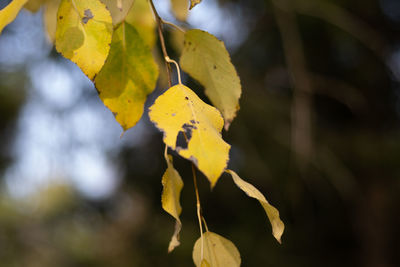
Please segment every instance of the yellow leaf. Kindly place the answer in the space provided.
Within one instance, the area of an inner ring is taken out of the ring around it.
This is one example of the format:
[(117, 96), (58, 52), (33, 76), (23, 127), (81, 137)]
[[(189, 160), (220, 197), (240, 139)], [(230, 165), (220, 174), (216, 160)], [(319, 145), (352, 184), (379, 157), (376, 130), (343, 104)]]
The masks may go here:
[(220, 110), (225, 120), (225, 129), (227, 130), (231, 122), (234, 118), (239, 107), (239, 100), (241, 93), (241, 84), (235, 68), (231, 62), (229, 54), (226, 49), (223, 42), (207, 32), (199, 30), (188, 30), (185, 35), (184, 48), (181, 55), (180, 62), (182, 69), (202, 84), (205, 88), (205, 92), (214, 106)]
[(142, 39), (148, 44), (150, 48), (154, 47), (156, 39), (156, 34), (155, 30), (156, 24), (154, 17), (149, 5), (148, 0), (135, 0), (134, 4), (127, 15), (125, 20), (135, 27)]
[(158, 68), (153, 58), (150, 50), (133, 27), (128, 23), (122, 22), (115, 30), (114, 32), (109, 55), (102, 69), (95, 79), (95, 84), (101, 98), (104, 103), (114, 114), (116, 119), (125, 131), (135, 125), (139, 120), (142, 115), (145, 102), (148, 94), (152, 92), (156, 85), (158, 73)]
[(170, 252), (176, 247), (180, 245), (179, 238), (179, 233), (181, 229), (182, 225), (179, 216), (181, 213), (182, 209), (179, 201), (182, 188), (183, 188), (183, 182), (181, 177), (173, 166), (172, 162), (172, 158), (169, 158), (167, 154), (167, 148), (165, 151), (165, 157), (167, 164), (167, 169), (162, 178), (163, 191), (162, 194), (162, 205), (163, 209), (176, 219), (175, 231), (173, 235), (169, 244), (168, 252)]
[(210, 265), (204, 258), (201, 263), (201, 267), (210, 267)]
[(89, 78), (93, 79), (103, 66), (109, 52), (112, 33), (112, 21), (111, 16), (105, 5), (99, 0), (62, 0), (57, 15), (56, 49), (65, 57), (76, 63)]
[(281, 220), (279, 215), (279, 211), (274, 207), (270, 205), (262, 193), (252, 185), (241, 179), (235, 172), (231, 170), (226, 171), (231, 174), (234, 181), (236, 185), (250, 197), (257, 199), (260, 203), (264, 209), (267, 215), (272, 226), (273, 235), (280, 244), (281, 242), (281, 237), (283, 233), (284, 229), (284, 224)]
[(52, 43), (54, 42), (56, 33), (57, 15), (58, 8), (61, 0), (52, 0), (47, 2), (45, 5), (43, 16), (44, 16), (44, 23), (48, 38)]
[(16, 17), (23, 6), (27, 1), (28, 0), (14, 0), (7, 5), (7, 6), (0, 10), (0, 33), (2, 32), (3, 28), (13, 21)]
[(115, 25), (119, 24), (123, 20), (124, 20), (126, 16), (135, 2), (135, 0), (122, 0), (124, 1), (118, 0), (102, 0), (102, 2), (106, 4), (107, 7), (111, 14), (113, 23)]
[(189, 7), (190, 10), (198, 4), (201, 3), (202, 0), (191, 0), (190, 3), (190, 9)]
[(186, 20), (188, 13), (188, 0), (171, 0), (171, 7), (174, 14), (177, 19), (182, 21)]
[(184, 85), (179, 84), (170, 88), (156, 99), (155, 103), (150, 108), (149, 115), (151, 120), (158, 128), (164, 132), (164, 142), (181, 156), (192, 161), (205, 175), (208, 179), (213, 187), (226, 167), (229, 159), (229, 153), (230, 145), (225, 142), (222, 138), (220, 132), (223, 126), (223, 120), (218, 110), (202, 101), (194, 92)]
[[(211, 232), (206, 232), (203, 234), (203, 243), (200, 237), (196, 242), (194, 246), (193, 253), (193, 261), (197, 267), (204, 267), (208, 266), (215, 267), (236, 267), (240, 266), (241, 262), (240, 254), (238, 250), (232, 242), (225, 238), (215, 233)], [(204, 244), (202, 249), (202, 243)]]

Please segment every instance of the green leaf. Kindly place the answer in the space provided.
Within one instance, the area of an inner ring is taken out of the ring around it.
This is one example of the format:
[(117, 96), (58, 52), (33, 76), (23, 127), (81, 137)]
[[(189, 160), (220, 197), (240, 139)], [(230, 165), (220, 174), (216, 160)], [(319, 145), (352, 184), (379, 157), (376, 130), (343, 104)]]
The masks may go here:
[(171, 0), (171, 5), (172, 11), (177, 19), (183, 21), (185, 21), (187, 17), (188, 13), (188, 0)]
[(193, 261), (197, 267), (204, 267), (208, 266), (215, 267), (239, 267), (241, 263), (240, 253), (233, 243), (227, 239), (215, 233), (211, 232), (205, 232), (203, 235), (203, 243), (201, 237), (197, 240), (194, 246), (193, 253)]
[(231, 62), (229, 54), (226, 49), (224, 43), (212, 35), (204, 31), (198, 30), (188, 30), (185, 35), (184, 47), (180, 59), (180, 64), (183, 70), (189, 74), (198, 81), (205, 87), (205, 92), (214, 106), (220, 110), (225, 120), (225, 129), (227, 130), (231, 122), (234, 118), (239, 108), (239, 100), (241, 93), (241, 84), (235, 68)]
[(223, 171), (225, 170), (229, 159), (229, 153), (230, 145), (223, 141), (220, 133), (223, 126), (223, 120), (218, 110), (202, 101), (194, 92), (184, 85), (179, 84), (170, 88), (156, 99), (155, 103), (150, 107), (149, 114), (151, 120), (160, 130), (164, 132), (164, 142), (181, 156), (192, 161), (197, 166), (199, 170), (203, 172), (210, 182), (212, 187), (215, 185)]
[(191, 0), (190, 3), (190, 9), (189, 7), (190, 10), (198, 4), (201, 3), (202, 0)]
[(279, 215), (279, 211), (274, 207), (270, 205), (262, 193), (252, 185), (241, 179), (235, 172), (231, 170), (226, 171), (231, 174), (234, 181), (236, 185), (250, 197), (257, 199), (260, 203), (264, 209), (267, 215), (272, 226), (273, 235), (280, 244), (281, 242), (281, 237), (283, 233), (284, 229), (284, 224), (281, 220)]
[(107, 7), (111, 14), (113, 23), (115, 25), (119, 24), (123, 20), (124, 20), (126, 16), (135, 2), (135, 0), (102, 0), (102, 2), (106, 4)]
[(162, 205), (163, 209), (176, 219), (175, 231), (173, 235), (169, 244), (168, 252), (171, 252), (176, 247), (180, 245), (179, 238), (179, 233), (182, 227), (182, 225), (179, 217), (181, 213), (182, 209), (179, 201), (182, 188), (183, 188), (183, 182), (181, 177), (173, 166), (172, 161), (172, 157), (168, 157), (166, 149), (165, 151), (165, 157), (167, 164), (167, 169), (162, 178), (163, 191), (162, 194)]
[(111, 16), (105, 5), (99, 0), (87, 0), (83, 1), (73, 0), (62, 0), (57, 15), (56, 49), (65, 57), (76, 63), (89, 78), (93, 79), (103, 66), (109, 52), (112, 33), (112, 21)]
[(116, 119), (125, 131), (135, 125), (143, 114), (144, 104), (148, 95), (153, 91), (156, 85), (158, 74), (158, 68), (152, 56), (150, 49), (145, 43), (134, 28), (128, 23), (123, 22), (115, 29), (112, 40), (110, 53), (100, 73), (96, 76), (95, 83), (97, 89), (100, 97), (104, 103), (114, 114)]
[(127, 15), (125, 20), (135, 27), (139, 34), (149, 47), (152, 48), (154, 47), (156, 39), (156, 31), (155, 33), (156, 23), (152, 11), (148, 2), (148, 0), (135, 0), (134, 4)]
[(6, 26), (14, 20), (18, 14), (21, 9), (27, 1), (28, 0), (13, 0), (12, 2), (7, 5), (7, 6), (0, 10), (0, 35), (5, 26)]

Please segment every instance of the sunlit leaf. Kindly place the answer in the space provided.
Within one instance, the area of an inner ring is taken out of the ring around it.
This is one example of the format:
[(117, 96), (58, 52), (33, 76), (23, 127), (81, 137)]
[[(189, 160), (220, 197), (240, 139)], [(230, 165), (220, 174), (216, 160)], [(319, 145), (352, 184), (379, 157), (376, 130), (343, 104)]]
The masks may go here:
[(65, 57), (76, 63), (89, 78), (93, 79), (103, 66), (109, 52), (112, 33), (112, 23), (111, 16), (105, 5), (99, 0), (87, 0), (83, 1), (73, 0), (62, 0), (57, 15), (56, 49)]
[(174, 14), (177, 19), (182, 21), (186, 20), (188, 13), (188, 0), (171, 0), (171, 7)]
[(151, 120), (158, 128), (164, 132), (164, 142), (181, 156), (192, 161), (205, 175), (208, 179), (213, 187), (226, 167), (229, 159), (229, 152), (230, 146), (222, 138), (220, 132), (223, 126), (223, 120), (218, 110), (202, 101), (194, 92), (184, 85), (177, 85), (170, 88), (164, 93), (156, 99), (155, 103), (150, 108), (149, 115)]
[(4, 8), (0, 10), (0, 33), (1, 33), (5, 26), (6, 26), (14, 20), (23, 6), (26, 2), (28, 0), (14, 0), (10, 3)]
[(43, 12), (44, 18), (44, 23), (45, 27), (48, 37), (51, 42), (54, 42), (55, 38), (56, 31), (57, 17), (57, 13), (59, 5), (61, 0), (51, 0), (46, 3), (44, 7), (44, 14)]
[(126, 16), (130, 10), (135, 1), (139, 1), (137, 0), (102, 0), (103, 3), (105, 3), (107, 7), (111, 14), (113, 23), (115, 25), (119, 24)]
[(257, 199), (260, 203), (266, 212), (270, 222), (272, 226), (273, 235), (280, 244), (281, 242), (281, 237), (283, 233), (284, 229), (284, 224), (281, 220), (279, 215), (279, 211), (274, 207), (270, 205), (262, 193), (252, 185), (241, 179), (235, 172), (231, 170), (226, 171), (231, 174), (234, 181), (236, 185), (250, 197)]
[(239, 100), (241, 93), (241, 84), (235, 68), (231, 62), (229, 54), (226, 49), (224, 43), (212, 35), (204, 31), (198, 30), (188, 30), (185, 35), (184, 48), (181, 55), (180, 62), (182, 69), (202, 84), (205, 88), (205, 92), (215, 107), (220, 110), (225, 120), (225, 129), (227, 130), (231, 122), (234, 118), (239, 108)]
[(112, 40), (110, 53), (100, 73), (96, 76), (95, 83), (97, 89), (100, 97), (104, 103), (114, 114), (117, 120), (124, 130), (131, 128), (138, 122), (143, 113), (144, 104), (148, 95), (155, 89), (158, 73), (158, 68), (152, 56), (150, 49), (141, 38), (136, 30), (128, 23), (123, 22), (115, 29)]
[(147, 0), (135, 0), (133, 5), (126, 17), (125, 20), (135, 27), (139, 34), (142, 38), (151, 48), (154, 46), (156, 39), (156, 31), (155, 33), (156, 23), (154, 17), (149, 4)]
[(188, 9), (191, 9), (197, 5), (197, 4), (201, 3), (202, 0), (191, 0), (190, 3), (190, 8)]
[(163, 209), (176, 219), (175, 231), (173, 235), (169, 244), (168, 252), (170, 252), (176, 247), (180, 245), (179, 238), (179, 233), (181, 229), (182, 225), (179, 217), (181, 213), (182, 209), (179, 201), (182, 188), (183, 188), (183, 182), (181, 177), (174, 167), (172, 163), (172, 158), (168, 157), (166, 150), (165, 153), (165, 157), (167, 164), (167, 169), (164, 174), (162, 178), (163, 191), (162, 194), (162, 205)]
[[(206, 232), (203, 234), (203, 243), (200, 237), (196, 242), (194, 246), (193, 253), (193, 261), (197, 267), (204, 267), (208, 266), (215, 267), (239, 267), (241, 263), (240, 253), (233, 243), (227, 239), (215, 233), (211, 232)], [(204, 244), (202, 249), (202, 243)], [(203, 253), (203, 258), (201, 257)]]

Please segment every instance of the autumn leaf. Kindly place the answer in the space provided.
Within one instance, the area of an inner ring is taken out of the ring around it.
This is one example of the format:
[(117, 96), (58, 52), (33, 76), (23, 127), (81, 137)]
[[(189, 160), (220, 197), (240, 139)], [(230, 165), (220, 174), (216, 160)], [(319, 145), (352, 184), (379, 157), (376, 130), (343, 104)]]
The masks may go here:
[(150, 108), (149, 115), (151, 120), (160, 130), (164, 132), (164, 142), (181, 156), (192, 161), (205, 175), (208, 179), (213, 187), (226, 167), (229, 159), (229, 153), (230, 145), (223, 141), (220, 133), (223, 126), (223, 120), (218, 110), (202, 101), (194, 92), (184, 85), (179, 84), (170, 88), (156, 99), (155, 103)]
[(236, 185), (250, 197), (257, 199), (260, 203), (264, 209), (267, 215), (272, 226), (273, 235), (280, 244), (281, 242), (281, 237), (283, 233), (284, 229), (284, 224), (281, 220), (279, 215), (279, 211), (274, 207), (270, 205), (262, 193), (252, 185), (241, 179), (235, 172), (231, 170), (226, 171), (231, 174), (232, 178)]
[(84, 1), (70, 0), (62, 0), (57, 15), (56, 49), (65, 57), (76, 63), (89, 78), (93, 79), (103, 66), (108, 54), (112, 35), (112, 21), (111, 16), (105, 5), (99, 0), (88, 0)]
[(158, 68), (152, 56), (150, 49), (141, 38), (136, 30), (129, 23), (123, 22), (115, 29), (111, 45), (110, 53), (100, 73), (96, 76), (95, 83), (97, 89), (100, 97), (104, 103), (114, 114), (116, 119), (125, 131), (135, 125), (139, 120), (143, 113), (144, 104), (148, 95), (155, 89), (158, 75)]
[(44, 19), (44, 23), (47, 34), (48, 37), (51, 42), (54, 42), (56, 33), (57, 15), (58, 8), (60, 4), (60, 0), (50, 0), (52, 1), (47, 1), (44, 6), (44, 11), (43, 15)]
[(132, 7), (126, 16), (125, 21), (133, 25), (139, 34), (149, 47), (152, 48), (154, 47), (156, 40), (156, 32), (155, 34), (156, 23), (152, 12), (149, 5), (148, 0), (135, 0)]
[(171, 5), (172, 11), (175, 16), (177, 19), (182, 21), (186, 20), (188, 13), (188, 0), (171, 0)]
[[(240, 253), (233, 243), (227, 239), (215, 233), (207, 231), (203, 234), (203, 243), (200, 237), (196, 242), (194, 246), (193, 253), (193, 261), (197, 267), (204, 267), (208, 266), (215, 267), (221, 266), (222, 267), (239, 267), (241, 263)], [(202, 243), (204, 244), (202, 249)]]
[(183, 70), (195, 79), (199, 81), (205, 88), (205, 92), (214, 106), (220, 110), (225, 120), (225, 129), (227, 130), (230, 124), (236, 115), (239, 108), (239, 100), (241, 93), (241, 84), (235, 68), (231, 62), (229, 54), (226, 49), (224, 43), (212, 35), (204, 31), (195, 29), (187, 31), (185, 35), (184, 47), (180, 59), (180, 64)]
[(21, 9), (27, 1), (28, 0), (14, 0), (7, 5), (7, 6), (0, 10), (0, 35), (5, 26), (6, 26), (14, 20), (18, 14)]
[(191, 0), (190, 3), (190, 7), (189, 8), (190, 10), (198, 4), (201, 3), (202, 0)]
[(133, 5), (136, 0), (102, 0), (102, 2), (106, 4), (107, 7), (111, 14), (112, 20), (114, 25), (116, 25), (123, 21)]
[(182, 209), (179, 201), (182, 188), (183, 188), (183, 182), (181, 177), (173, 166), (172, 161), (172, 157), (167, 156), (167, 148), (164, 155), (167, 163), (167, 169), (164, 174), (162, 178), (163, 191), (162, 194), (162, 205), (163, 209), (176, 219), (175, 230), (168, 247), (168, 252), (170, 252), (176, 247), (180, 245), (179, 238), (179, 233), (182, 227), (182, 225), (179, 217), (181, 213)]

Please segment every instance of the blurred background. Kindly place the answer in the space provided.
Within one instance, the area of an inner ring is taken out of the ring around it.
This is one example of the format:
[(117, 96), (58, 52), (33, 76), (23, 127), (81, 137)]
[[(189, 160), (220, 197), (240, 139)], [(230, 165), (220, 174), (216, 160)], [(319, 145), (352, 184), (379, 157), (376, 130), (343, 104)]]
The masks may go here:
[[(243, 178), (255, 185), (280, 212), (286, 227), (281, 246), (272, 236), (269, 222), (258, 202), (249, 198), (235, 187), (229, 176), (224, 174), (212, 192), (204, 176), (199, 174), (200, 197), (209, 228), (234, 242), (241, 253), (242, 266), (354, 266), (380, 267), (400, 266), (400, 214), (398, 206), (400, 199), (400, 2), (396, 0), (205, 0), (191, 11), (186, 24), (179, 23), (171, 14), (169, 0), (154, 0), (161, 17), (183, 26), (207, 30), (224, 41), (241, 78), (243, 93), (240, 101), (241, 109), (228, 132), (223, 133), (225, 140), (232, 145), (229, 166)], [(75, 65), (59, 55), (46, 37), (41, 9), (36, 12), (22, 11), (14, 22), (4, 29), (0, 41), (0, 266), (10, 267), (17, 266), (39, 267), (56, 266), (192, 266), (192, 247), (199, 235), (195, 207), (195, 200), (190, 163), (175, 156), (175, 164), (185, 183), (181, 199), (183, 208), (182, 219), (181, 246), (168, 255), (167, 246), (174, 229), (174, 220), (160, 208), (161, 178), (166, 166), (163, 156), (162, 136), (144, 115), (139, 124), (120, 137), (122, 130), (98, 97), (92, 84)], [(165, 28), (170, 56), (177, 59), (180, 49), (173, 29)], [(185, 83), (207, 101), (199, 84), (185, 76)], [(158, 87), (150, 97), (147, 106), (167, 87), (161, 78)], [(10, 1), (0, 1), (1, 9)], [(161, 64), (160, 72), (166, 71)]]

